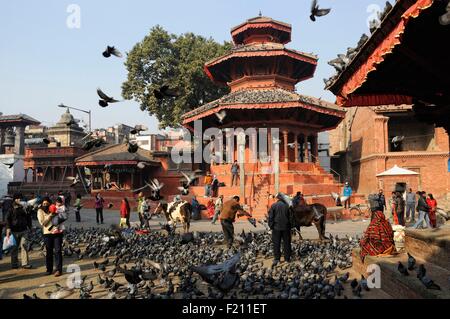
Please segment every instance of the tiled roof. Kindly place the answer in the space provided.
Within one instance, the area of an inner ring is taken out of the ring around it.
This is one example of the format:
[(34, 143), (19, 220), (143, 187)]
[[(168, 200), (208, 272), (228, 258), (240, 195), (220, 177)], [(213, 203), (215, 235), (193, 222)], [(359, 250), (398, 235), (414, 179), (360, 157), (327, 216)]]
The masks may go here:
[(240, 24), (236, 26), (231, 29), (232, 32), (237, 29), (247, 24), (258, 23), (273, 23), (281, 25), (286, 27), (291, 28), (291, 25), (287, 23), (275, 20), (269, 17), (262, 16), (258, 16), (258, 17), (251, 18)]
[(310, 53), (306, 53), (299, 51), (291, 49), (286, 48), (283, 44), (279, 43), (251, 43), (253, 44), (235, 46), (232, 50), (232, 52), (250, 52), (259, 51), (280, 50), (284, 50), (298, 54), (306, 56), (312, 59), (317, 59), (319, 58), (315, 55)]
[(150, 152), (141, 148), (140, 147), (136, 153), (129, 153), (127, 150), (127, 144), (116, 144), (99, 149), (84, 155), (76, 159), (76, 162), (103, 162), (126, 161), (148, 162), (151, 163), (158, 164), (161, 162), (155, 159), (154, 159)]
[(15, 115), (0, 115), (0, 122), (7, 122), (12, 121), (10, 122), (15, 122), (19, 121), (24, 122), (31, 124), (37, 125), (41, 123), (37, 120), (25, 114), (17, 114)]
[(184, 114), (182, 118), (185, 119), (207, 111), (222, 105), (241, 104), (272, 103), (287, 102), (298, 102), (305, 103), (324, 108), (342, 112), (346, 110), (336, 105), (313, 97), (297, 94), (297, 93), (279, 88), (274, 88), (272, 89), (256, 89), (252, 90), (248, 89), (232, 92), (219, 99), (206, 104), (189, 112)]

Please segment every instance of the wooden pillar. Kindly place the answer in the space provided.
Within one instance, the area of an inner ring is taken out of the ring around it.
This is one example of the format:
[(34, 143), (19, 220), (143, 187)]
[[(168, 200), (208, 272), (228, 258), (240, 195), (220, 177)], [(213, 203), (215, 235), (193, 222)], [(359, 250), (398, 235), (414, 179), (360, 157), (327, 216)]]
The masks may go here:
[(25, 145), (24, 140), (25, 142), (24, 134), (25, 130), (25, 126), (18, 126), (17, 128), (16, 126), (15, 146), (14, 144), (15, 152), (18, 155), (24, 155), (25, 153)]
[(51, 181), (55, 181), (55, 167), (51, 167)]
[(299, 146), (298, 139), (299, 137), (297, 133), (294, 133), (295, 141), (295, 148), (294, 152), (295, 156), (295, 162), (298, 163), (299, 161)]
[(257, 131), (253, 133), (252, 133), (250, 137), (249, 146), (251, 153), (250, 157), (249, 162), (253, 164), (256, 164), (258, 159), (258, 141), (257, 137), (258, 133)]
[(309, 163), (309, 154), (308, 139), (309, 141), (308, 135), (305, 134), (304, 137), (304, 161), (305, 163)]
[(318, 163), (319, 163), (318, 145), (318, 136), (319, 135), (315, 134), (313, 140), (314, 138), (314, 149), (313, 153), (315, 158), (315, 162)]
[(234, 134), (231, 129), (227, 128), (223, 130), (225, 130), (226, 141), (225, 146), (226, 144), (226, 162), (229, 163), (233, 163), (234, 161), (235, 156), (234, 155), (235, 147), (234, 138)]
[(282, 133), (283, 135), (284, 153), (284, 162), (288, 162), (289, 161), (288, 146), (288, 133), (290, 133), (286, 130), (285, 129)]
[(237, 136), (238, 152), (238, 156), (240, 176), (240, 195), (242, 198), (242, 203), (246, 202), (245, 201), (245, 148), (246, 140), (245, 135), (243, 132)]
[(275, 193), (278, 193), (279, 191), (279, 162), (280, 158), (279, 153), (279, 147), (280, 141), (279, 139), (275, 139), (277, 140), (273, 141), (273, 166), (275, 181)]

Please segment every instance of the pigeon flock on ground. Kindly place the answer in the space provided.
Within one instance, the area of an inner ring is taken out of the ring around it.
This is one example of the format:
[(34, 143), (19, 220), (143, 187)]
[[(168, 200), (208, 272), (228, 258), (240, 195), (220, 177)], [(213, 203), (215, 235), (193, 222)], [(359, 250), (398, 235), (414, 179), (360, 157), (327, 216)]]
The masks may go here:
[[(342, 239), (330, 235), (330, 241), (321, 241), (304, 240), (293, 243), (293, 261), (271, 267), (273, 253), (270, 234), (266, 232), (256, 233), (242, 233), (236, 236), (236, 246), (228, 250), (222, 245), (223, 237), (222, 233), (200, 232), (177, 234), (164, 224), (160, 232), (139, 233), (132, 230), (120, 230), (113, 226), (109, 229), (89, 228), (69, 228), (65, 235), (63, 250), (64, 256), (79, 260), (92, 260), (92, 267), (98, 271), (97, 277), (88, 280), (85, 276), (76, 288), (57, 286), (53, 291), (49, 291), (43, 296), (23, 295), (28, 299), (44, 298), (61, 299), (78, 294), (81, 299), (92, 298), (93, 292), (102, 292), (106, 298), (129, 299), (209, 298), (216, 299), (229, 298), (252, 299), (256, 298), (279, 299), (361, 298), (368, 290), (367, 281), (364, 277), (351, 280), (349, 273), (338, 275), (352, 266), (351, 250), (358, 245), (359, 239), (346, 237)], [(29, 235), (28, 250), (39, 249), (46, 254), (41, 232), (37, 229)], [(344, 284), (351, 282), (350, 286)]]

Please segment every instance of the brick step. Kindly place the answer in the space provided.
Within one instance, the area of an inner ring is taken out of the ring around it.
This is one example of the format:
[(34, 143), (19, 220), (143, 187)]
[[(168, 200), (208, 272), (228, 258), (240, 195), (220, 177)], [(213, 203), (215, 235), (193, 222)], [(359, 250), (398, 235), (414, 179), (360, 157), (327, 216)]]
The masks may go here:
[(442, 225), (439, 229), (419, 230), (406, 229), (405, 232), (406, 236), (405, 241), (405, 247), (408, 252), (414, 256), (426, 260), (442, 267), (447, 268), (450, 266), (450, 224)]
[[(333, 192), (339, 192), (339, 186), (335, 184), (294, 184), (280, 183), (279, 191), (288, 194), (294, 194), (299, 191), (306, 195), (324, 195), (331, 196), (330, 193)], [(274, 185), (259, 185), (254, 191), (252, 185), (248, 184), (245, 187), (245, 194), (262, 193), (266, 195), (268, 191), (271, 195), (275, 193)], [(218, 188), (219, 195), (229, 196), (238, 195), (240, 192), (240, 186), (224, 186)], [(197, 196), (203, 196), (205, 192), (204, 186), (194, 186), (190, 187), (190, 194)]]
[[(305, 163), (279, 162), (280, 172), (288, 171), (311, 172), (319, 172), (320, 165), (313, 163)], [(269, 170), (272, 166), (272, 164), (254, 163), (256, 164), (244, 163), (244, 172), (263, 172)], [(229, 175), (231, 171), (231, 164), (221, 164), (217, 165), (212, 165), (210, 168), (212, 174), (222, 174)]]
[(367, 267), (372, 264), (376, 264), (380, 267), (381, 273), (381, 289), (396, 299), (450, 299), (450, 284), (448, 280), (450, 276), (450, 271), (435, 264), (424, 260), (415, 256), (418, 265), (424, 264), (427, 271), (427, 275), (437, 284), (441, 287), (441, 291), (427, 289), (416, 276), (415, 270), (411, 271), (409, 276), (404, 276), (398, 272), (397, 267), (400, 260), (406, 267), (408, 258), (406, 253), (402, 253), (398, 255), (389, 257), (377, 257), (367, 256), (363, 264), (359, 256), (360, 248), (353, 249), (353, 269), (359, 273), (367, 276)]

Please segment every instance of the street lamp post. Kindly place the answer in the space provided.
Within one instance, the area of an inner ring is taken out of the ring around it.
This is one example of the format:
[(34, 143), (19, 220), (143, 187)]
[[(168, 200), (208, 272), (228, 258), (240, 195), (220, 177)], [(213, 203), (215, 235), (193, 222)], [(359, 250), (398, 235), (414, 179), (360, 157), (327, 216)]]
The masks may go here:
[(65, 105), (61, 103), (58, 107), (71, 109), (86, 113), (87, 114), (89, 115), (89, 132), (93, 131), (92, 130), (91, 123), (91, 110), (87, 111), (82, 109), (79, 109), (74, 107), (70, 107)]

